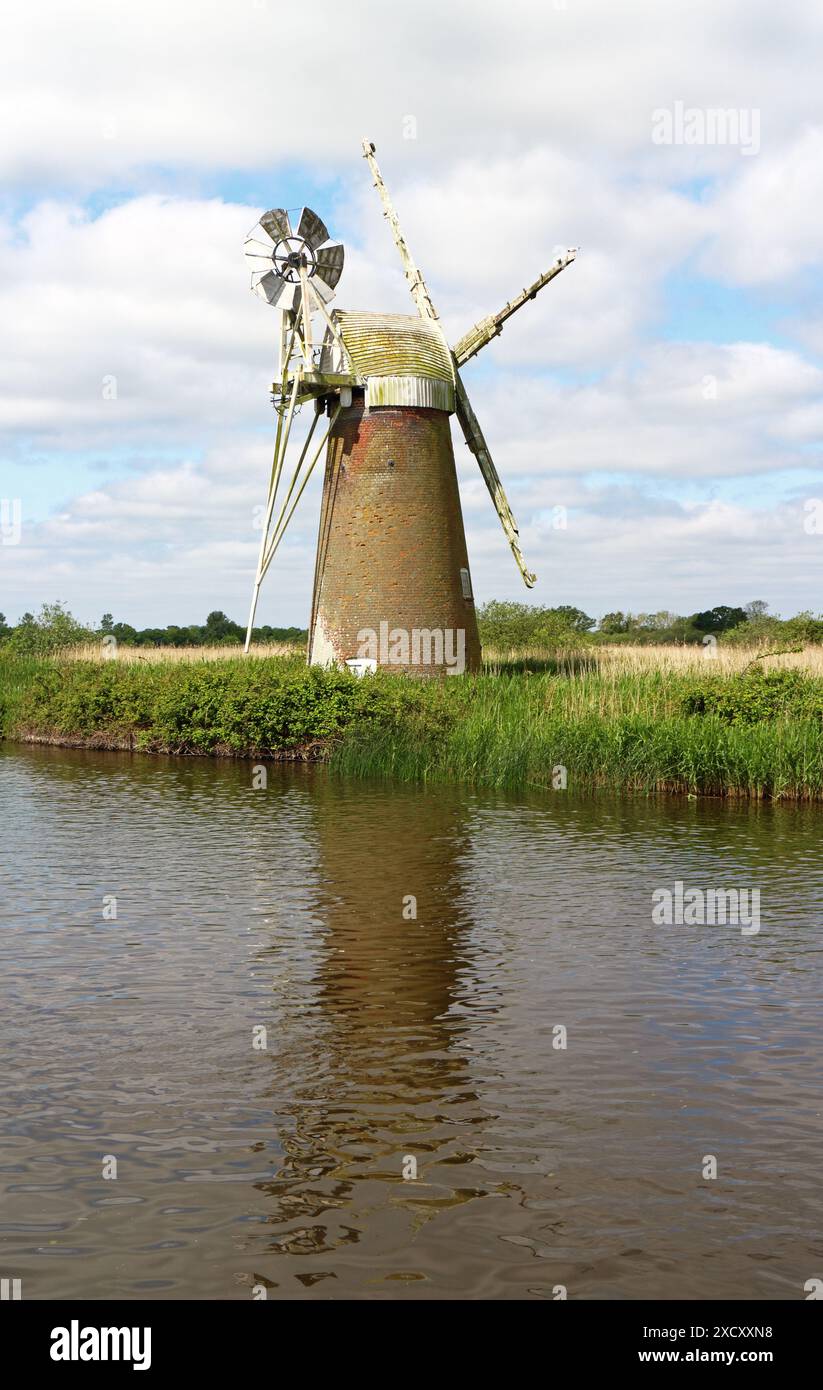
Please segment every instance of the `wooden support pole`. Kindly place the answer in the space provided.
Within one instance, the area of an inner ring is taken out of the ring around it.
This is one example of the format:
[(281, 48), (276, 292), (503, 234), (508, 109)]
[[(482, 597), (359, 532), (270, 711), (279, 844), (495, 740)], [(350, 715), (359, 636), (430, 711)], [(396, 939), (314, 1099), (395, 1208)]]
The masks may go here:
[(274, 554), (280, 543), (307, 483), (334, 426), (341, 410), (342, 405), (338, 404), (330, 420), (329, 425), (312, 459), (290, 510), (279, 532), (274, 538), (266, 558), (262, 578), (268, 569)]
[[(285, 439), (283, 435), (284, 424), (282, 412), (278, 410), (278, 423), (267, 497), (267, 506), (261, 538), (256, 574), (251, 602), (244, 649), (244, 654), (248, 654), (260, 588), (263, 576), (263, 564), (271, 519), (293, 416), (301, 375), (299, 370), (295, 375), (285, 427)], [(286, 365), (282, 385), (285, 391), (285, 382)]]
[[(303, 464), (316, 427), (319, 416), (315, 410), (309, 430), (293, 473), (291, 482), (278, 518), (272, 532), (272, 542), (277, 534)], [(267, 565), (264, 559), (264, 574)]]

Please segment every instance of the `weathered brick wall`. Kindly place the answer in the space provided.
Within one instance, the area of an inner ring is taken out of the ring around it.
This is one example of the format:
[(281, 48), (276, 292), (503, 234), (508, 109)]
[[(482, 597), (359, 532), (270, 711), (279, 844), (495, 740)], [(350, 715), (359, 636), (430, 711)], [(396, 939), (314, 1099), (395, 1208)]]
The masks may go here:
[[(466, 670), (477, 669), (481, 659), (474, 601), (463, 596), (460, 569), (469, 569), (448, 415), (443, 411), (406, 407), (381, 407), (367, 412), (357, 398), (350, 408), (342, 410), (329, 440), (319, 534), (312, 631), (312, 660), (345, 659), (358, 656), (358, 632), (364, 629), (415, 629), (464, 630)], [(420, 675), (441, 675), (443, 667), (410, 663), (409, 669)]]

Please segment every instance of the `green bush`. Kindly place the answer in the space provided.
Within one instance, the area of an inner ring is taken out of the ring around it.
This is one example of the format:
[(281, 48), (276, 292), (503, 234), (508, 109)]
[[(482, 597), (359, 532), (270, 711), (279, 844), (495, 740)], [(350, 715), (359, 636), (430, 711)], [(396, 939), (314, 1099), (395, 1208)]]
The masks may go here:
[(767, 671), (756, 667), (747, 673), (729, 678), (708, 679), (696, 685), (684, 698), (683, 706), (685, 714), (714, 715), (729, 724), (754, 724), (786, 717), (823, 719), (823, 682), (794, 669)]
[(16, 703), (15, 718), (21, 729), (39, 728), (64, 736), (106, 735), (113, 740), (133, 737), (138, 744), (178, 752), (249, 751), (276, 752), (337, 738), (350, 724), (415, 727), (423, 737), (449, 721), (442, 710), (435, 713), (437, 683), (427, 684), (380, 673), (363, 681), (346, 672), (306, 666), (301, 660), (229, 660), (189, 664), (94, 662), (41, 663), (29, 678), (23, 697)]
[(814, 617), (811, 612), (804, 612), (785, 620), (773, 615), (759, 614), (723, 633), (720, 640), (725, 644), (746, 646), (765, 645), (811, 644), (823, 642), (823, 617)]
[(490, 601), (478, 609), (477, 615), (482, 644), (500, 649), (515, 650), (533, 647), (579, 646), (595, 623), (582, 610), (566, 605), (553, 608), (535, 606), (517, 602)]
[(46, 656), (93, 639), (95, 635), (92, 630), (79, 623), (61, 602), (44, 604), (37, 616), (27, 613), (8, 638), (5, 645), (11, 652), (21, 655), (35, 655)]

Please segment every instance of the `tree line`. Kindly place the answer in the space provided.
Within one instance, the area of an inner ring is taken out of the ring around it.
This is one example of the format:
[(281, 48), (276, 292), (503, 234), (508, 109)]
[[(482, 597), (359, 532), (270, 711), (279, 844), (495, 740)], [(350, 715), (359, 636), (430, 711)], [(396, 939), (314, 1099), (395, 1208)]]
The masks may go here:
[(483, 643), (503, 648), (552, 646), (573, 640), (579, 643), (638, 644), (699, 644), (712, 636), (725, 642), (750, 644), (778, 639), (802, 642), (823, 642), (823, 615), (815, 616), (808, 610), (785, 620), (769, 612), (768, 602), (755, 600), (743, 606), (719, 605), (686, 616), (665, 610), (650, 613), (622, 611), (609, 612), (597, 620), (574, 606), (542, 607), (516, 602), (489, 601), (477, 611)]
[[(36, 654), (49, 652), (100, 640), (105, 637), (113, 637), (124, 646), (163, 646), (186, 647), (240, 645), (245, 641), (246, 629), (217, 609), (208, 615), (204, 624), (170, 625), (163, 628), (138, 629), (127, 623), (116, 621), (111, 613), (104, 613), (97, 627), (85, 624), (76, 619), (62, 602), (43, 604), (39, 614), (25, 613), (16, 626), (10, 626), (0, 613), (0, 641), (18, 652)], [(297, 644), (306, 642), (307, 631), (296, 627), (275, 627), (263, 625), (253, 629), (253, 640), (259, 643), (280, 642)]]
[[(549, 607), (494, 599), (477, 608), (480, 633), (484, 645), (507, 649), (595, 644), (700, 644), (712, 635), (723, 642), (749, 644), (779, 640), (791, 642), (823, 642), (823, 616), (806, 611), (785, 619), (769, 612), (769, 604), (759, 599), (740, 607), (721, 605), (685, 616), (665, 610), (652, 613), (613, 611), (596, 620), (572, 604)], [(45, 604), (37, 615), (26, 612), (14, 627), (0, 613), (0, 643), (19, 653), (44, 654), (111, 636), (125, 646), (171, 646), (175, 647), (240, 646), (245, 638), (245, 628), (217, 609), (207, 616), (205, 623), (138, 629), (105, 613), (96, 627), (78, 621), (62, 602)], [(262, 625), (253, 629), (254, 643), (280, 642), (303, 646), (308, 638), (305, 628)]]

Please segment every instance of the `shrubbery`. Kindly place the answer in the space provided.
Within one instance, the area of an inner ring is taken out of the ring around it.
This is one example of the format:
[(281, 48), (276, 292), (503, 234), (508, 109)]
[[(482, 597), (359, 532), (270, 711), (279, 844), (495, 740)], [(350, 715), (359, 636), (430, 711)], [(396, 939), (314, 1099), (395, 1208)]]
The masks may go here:
[(736, 626), (725, 634), (723, 640), (734, 645), (789, 644), (818, 643), (823, 642), (823, 618), (815, 618), (811, 612), (803, 612), (789, 619), (782, 620), (775, 616), (763, 614)]
[[(101, 622), (100, 634), (112, 634), (120, 644), (128, 646), (180, 646), (187, 647), (210, 646), (239, 646), (245, 641), (246, 628), (230, 619), (221, 611), (216, 610), (208, 615), (205, 624), (181, 626), (172, 624), (162, 628), (147, 628), (139, 630), (126, 623), (114, 622), (111, 614), (105, 614)], [(279, 642), (301, 644), (307, 641), (307, 630), (294, 627), (274, 627), (266, 625), (253, 628), (252, 637), (255, 643)]]
[(425, 736), (449, 722), (445, 711), (437, 709), (437, 685), (379, 673), (365, 681), (339, 670), (305, 666), (302, 661), (230, 659), (199, 664), (91, 662), (44, 663), (31, 677), (26, 691), (15, 706), (15, 722), (22, 732), (37, 729), (55, 735), (85, 737), (94, 735), (112, 742), (133, 741), (136, 746), (182, 753), (241, 752), (282, 752), (335, 738), (355, 720), (362, 726), (378, 723), (389, 729), (401, 723)]
[(572, 646), (578, 647), (587, 640), (589, 632), (595, 625), (594, 620), (579, 609), (568, 605), (551, 608), (515, 602), (490, 601), (478, 609), (477, 615), (482, 645), (512, 651), (530, 648), (552, 648)]
[(17, 654), (46, 656), (94, 638), (94, 633), (76, 620), (60, 601), (50, 604), (44, 604), (36, 617), (29, 613), (25, 614), (15, 629), (7, 629), (6, 644), (11, 651)]
[(726, 678), (716, 677), (699, 683), (684, 697), (683, 706), (685, 714), (714, 715), (729, 724), (752, 724), (784, 718), (813, 718), (823, 720), (823, 681), (791, 668), (767, 671), (755, 666), (750, 672)]

